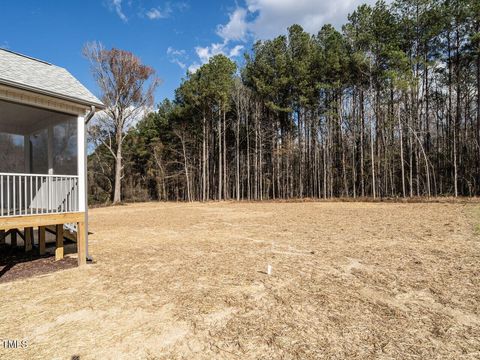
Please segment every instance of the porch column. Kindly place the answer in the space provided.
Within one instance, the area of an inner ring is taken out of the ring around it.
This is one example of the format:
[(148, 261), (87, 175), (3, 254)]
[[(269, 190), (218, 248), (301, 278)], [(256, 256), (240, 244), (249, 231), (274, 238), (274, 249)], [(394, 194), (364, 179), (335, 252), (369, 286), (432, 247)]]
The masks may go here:
[(86, 202), (85, 204), (86, 196), (86, 178), (85, 180), (86, 174), (85, 170), (86, 166), (85, 145), (85, 124), (83, 116), (79, 116), (77, 120), (77, 159), (78, 157), (77, 166), (78, 181), (79, 195), (79, 212), (85, 212), (86, 208)]
[(84, 222), (77, 223), (77, 242), (78, 264), (80, 266), (86, 264), (88, 240), (88, 209), (86, 185), (87, 170), (86, 140), (85, 119), (83, 116), (79, 116), (77, 120), (77, 154), (78, 162), (77, 160), (78, 186), (79, 190), (78, 194), (79, 206), (79, 211), (85, 213)]

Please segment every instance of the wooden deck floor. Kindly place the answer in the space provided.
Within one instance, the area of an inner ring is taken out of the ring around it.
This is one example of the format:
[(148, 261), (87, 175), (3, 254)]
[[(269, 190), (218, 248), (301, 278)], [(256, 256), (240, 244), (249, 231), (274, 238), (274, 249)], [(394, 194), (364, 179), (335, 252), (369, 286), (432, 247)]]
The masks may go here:
[(77, 237), (76, 237), (78, 252), (78, 262), (79, 266), (86, 264), (86, 248), (85, 225), (85, 213), (81, 212), (74, 213), (31, 215), (11, 217), (4, 217), (0, 218), (0, 244), (5, 243), (5, 238), (7, 234), (10, 236), (10, 244), (16, 247), (17, 235), (23, 236), (25, 251), (33, 251), (34, 235), (33, 229), (38, 227), (38, 242), (40, 255), (45, 254), (45, 238), (47, 229), (51, 231), (54, 226), (56, 237), (56, 245), (55, 256), (56, 260), (61, 260), (64, 256), (64, 238), (66, 234), (64, 231), (64, 224), (76, 223), (77, 227)]

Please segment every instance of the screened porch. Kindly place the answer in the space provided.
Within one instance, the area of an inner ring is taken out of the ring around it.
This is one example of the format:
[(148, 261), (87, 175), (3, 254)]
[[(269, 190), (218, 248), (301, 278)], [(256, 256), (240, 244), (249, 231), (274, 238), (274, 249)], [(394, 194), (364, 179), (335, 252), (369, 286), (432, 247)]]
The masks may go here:
[(78, 212), (80, 208), (79, 197), (78, 152), (77, 139), (77, 116), (0, 100), (0, 217), (10, 217), (62, 213)]

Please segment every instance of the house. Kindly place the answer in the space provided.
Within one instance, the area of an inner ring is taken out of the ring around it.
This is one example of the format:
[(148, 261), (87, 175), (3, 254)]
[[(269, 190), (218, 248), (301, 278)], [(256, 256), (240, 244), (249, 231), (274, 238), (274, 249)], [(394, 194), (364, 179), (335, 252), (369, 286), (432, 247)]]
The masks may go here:
[(64, 257), (64, 239), (69, 231), (74, 233), (77, 246), (79, 266), (85, 264), (88, 250), (88, 227), (86, 183), (86, 142), (85, 127), (96, 111), (105, 108), (103, 104), (66, 70), (52, 64), (4, 49), (0, 49), (0, 244), (13, 246), (17, 246), (17, 238), (21, 236), (26, 251), (32, 251), (37, 246), (41, 255), (45, 253), (45, 244), (46, 232), (55, 234), (55, 256), (57, 260)]

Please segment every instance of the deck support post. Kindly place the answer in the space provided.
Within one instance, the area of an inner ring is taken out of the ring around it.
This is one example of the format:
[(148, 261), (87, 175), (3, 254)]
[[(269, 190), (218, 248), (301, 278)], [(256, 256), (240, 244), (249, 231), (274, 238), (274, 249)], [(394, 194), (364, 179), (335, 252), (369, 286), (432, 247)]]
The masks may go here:
[(26, 252), (28, 252), (32, 250), (33, 248), (33, 228), (29, 227), (25, 228), (24, 229), (24, 247)]
[(63, 224), (57, 224), (56, 227), (56, 242), (55, 257), (55, 261), (62, 260), (64, 257), (64, 252), (63, 233)]
[(81, 266), (86, 265), (87, 256), (86, 251), (86, 246), (85, 227), (85, 223), (83, 222), (78, 222), (77, 225), (77, 244), (78, 262), (78, 266)]
[(11, 246), (13, 247), (17, 247), (17, 232), (18, 231), (14, 230), (12, 231), (11, 232)]
[(38, 230), (38, 235), (39, 249), (39, 253), (41, 256), (46, 254), (46, 233), (45, 228), (44, 226), (40, 226)]

